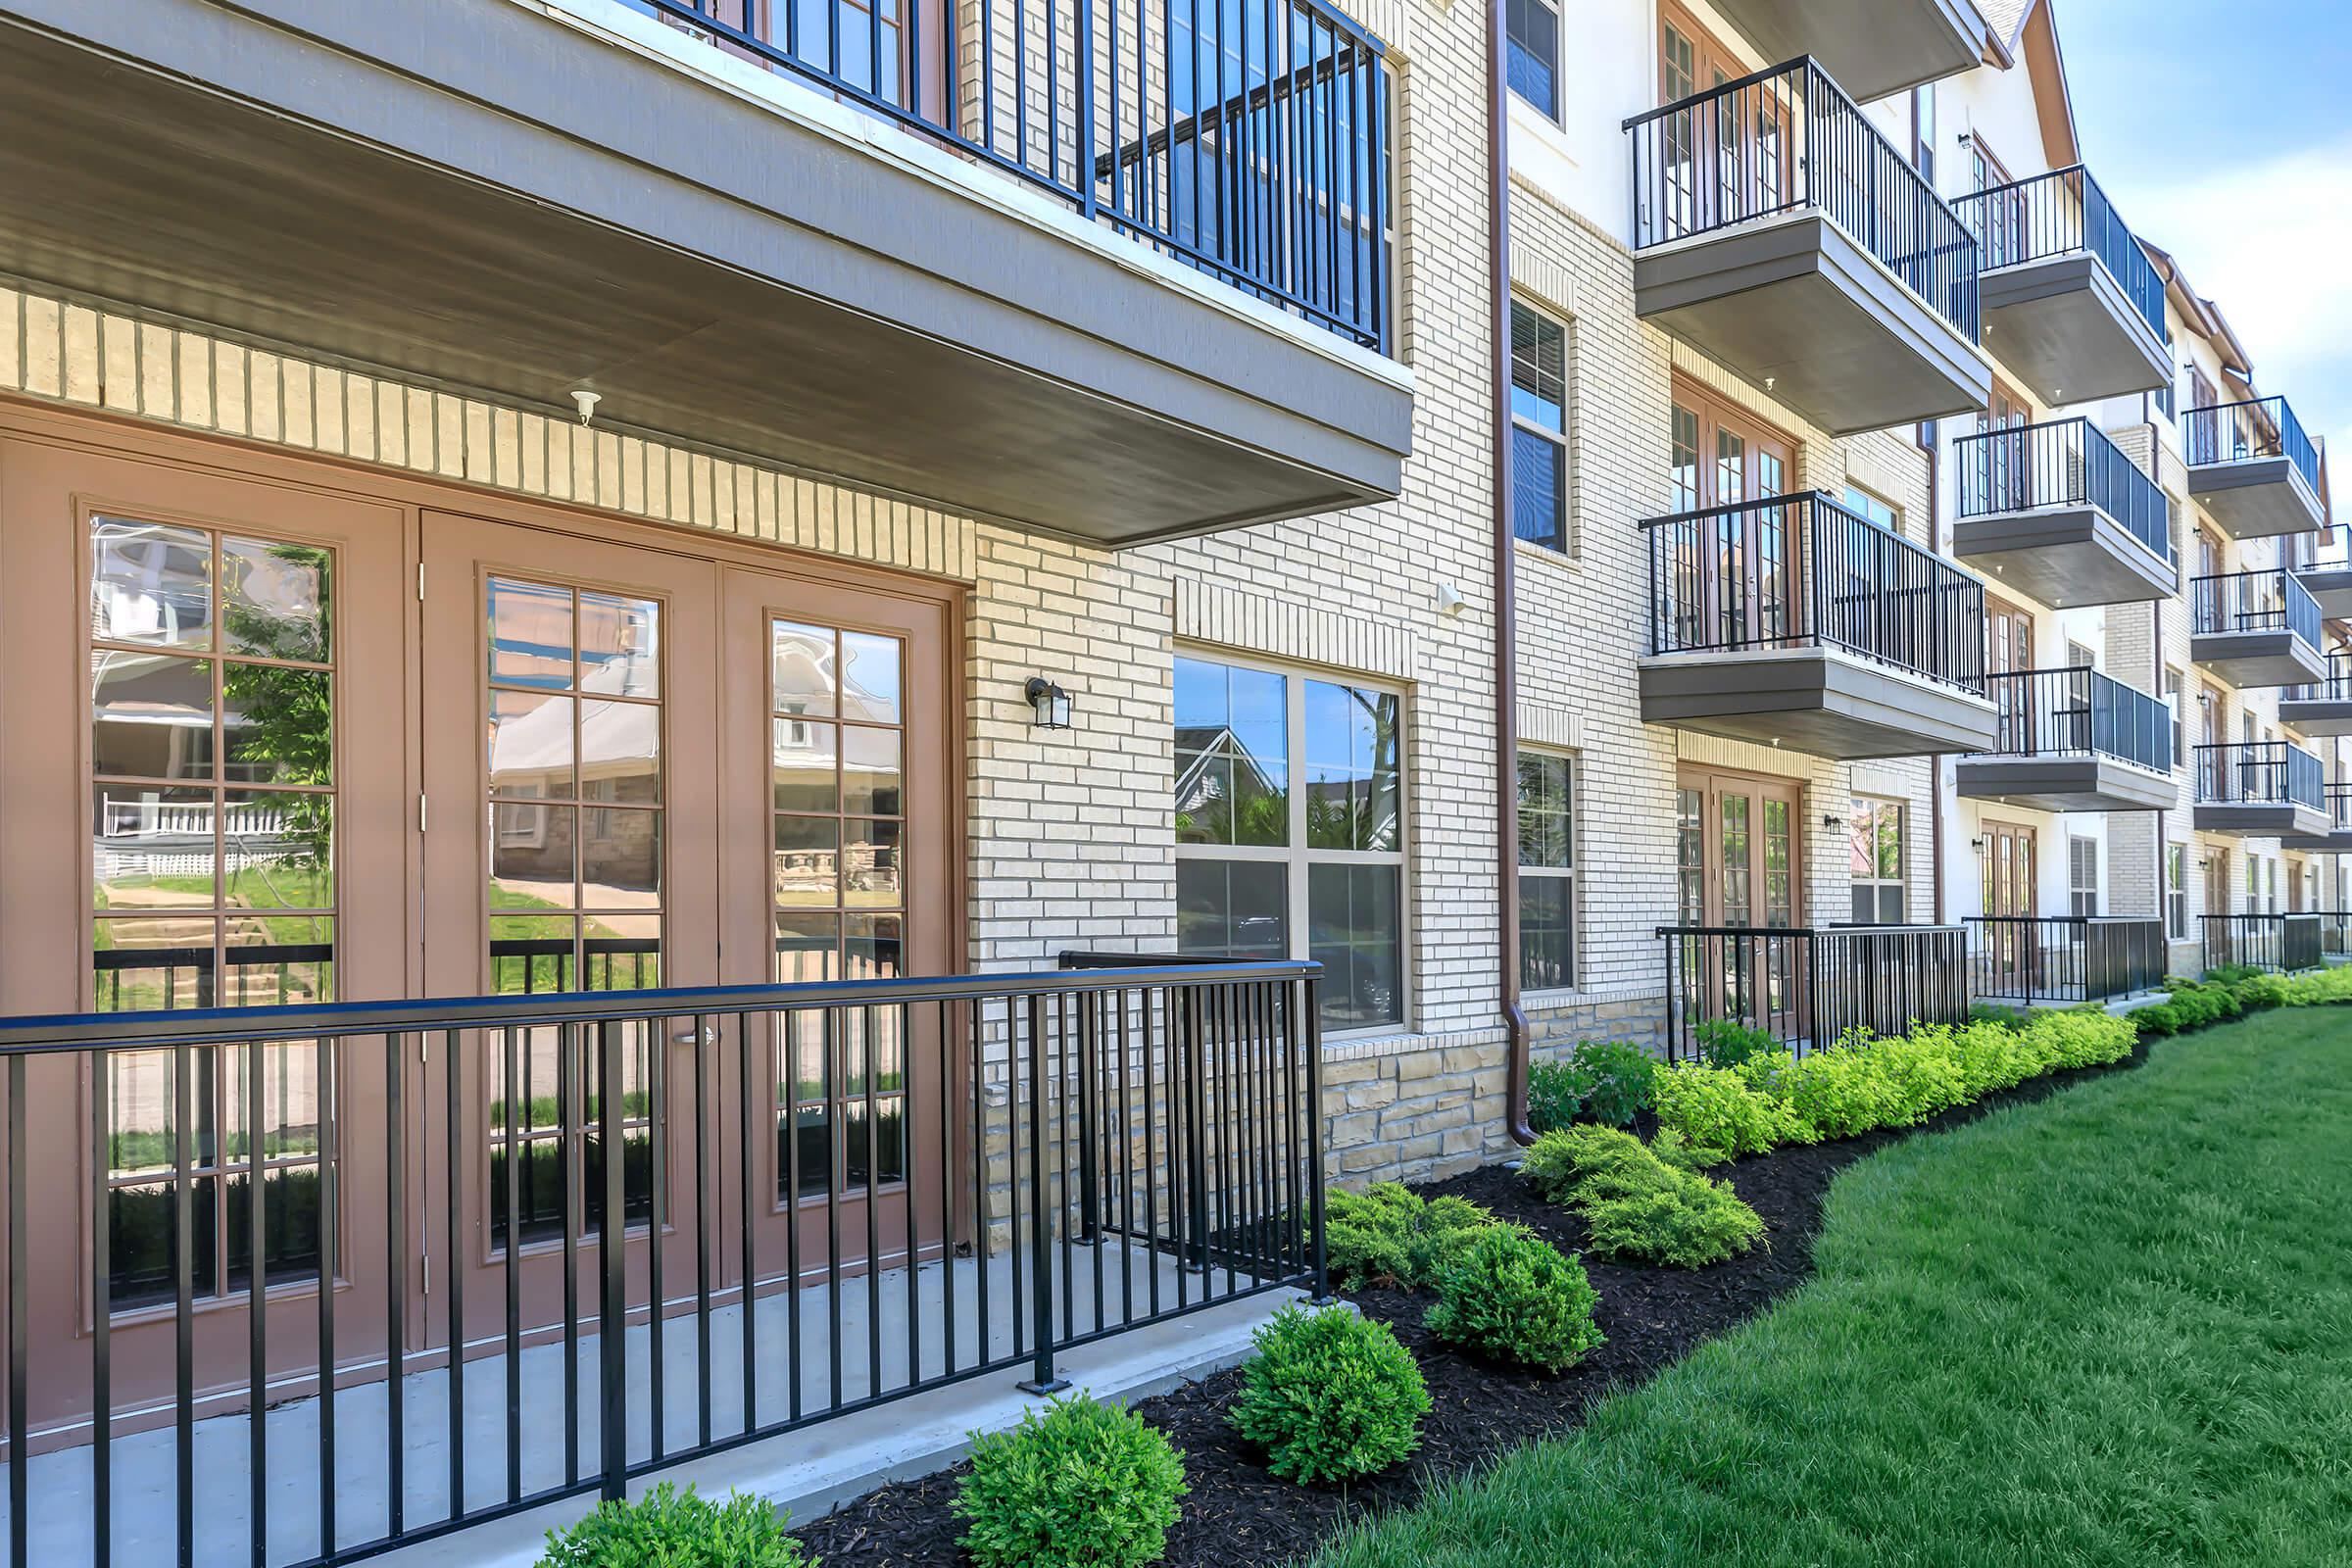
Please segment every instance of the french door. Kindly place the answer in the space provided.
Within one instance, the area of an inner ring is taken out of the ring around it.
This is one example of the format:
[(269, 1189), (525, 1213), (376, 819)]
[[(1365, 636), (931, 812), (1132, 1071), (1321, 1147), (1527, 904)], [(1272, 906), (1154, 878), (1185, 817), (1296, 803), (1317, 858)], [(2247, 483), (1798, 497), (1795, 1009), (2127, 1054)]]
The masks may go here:
[[(2023, 676), (2034, 668), (2034, 616), (1988, 594), (1985, 600), (1986, 672), (1988, 676)], [(2020, 678), (1990, 680), (1988, 687), (1996, 709), (1996, 734), (1999, 751), (2006, 754), (2028, 754), (2036, 750), (2042, 739), (2034, 734), (2035, 718), (2031, 681)]]
[[(1678, 788), (1678, 911), (1683, 924), (1735, 930), (1787, 929), (1802, 925), (1802, 786), (1795, 782), (1736, 773), (1685, 770)], [(1711, 994), (1699, 1000), (1716, 1015), (1746, 1018), (1781, 1027), (1796, 1015), (1800, 970), (1794, 944), (1784, 941), (1727, 939), (1698, 944), (1692, 951), (1698, 962), (1685, 966)]]
[(1678, 647), (1722, 648), (1776, 645), (1799, 628), (1804, 532), (1796, 508), (1764, 504), (1788, 492), (1792, 445), (1787, 437), (1694, 386), (1678, 380), (1670, 415), (1670, 512), (1684, 513), (1720, 508), (1738, 508), (1675, 531), (1674, 587)]

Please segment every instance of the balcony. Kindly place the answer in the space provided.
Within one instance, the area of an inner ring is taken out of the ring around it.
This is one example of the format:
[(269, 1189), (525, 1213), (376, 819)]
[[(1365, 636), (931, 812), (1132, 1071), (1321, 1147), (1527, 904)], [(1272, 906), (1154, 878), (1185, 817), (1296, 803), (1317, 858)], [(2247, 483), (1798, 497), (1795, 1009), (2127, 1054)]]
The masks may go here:
[(2274, 973), (2317, 968), (2323, 965), (2326, 917), (2320, 914), (2250, 913), (2201, 916), (2203, 965), (2206, 969), (2246, 965)]
[(1960, 480), (1952, 549), (1954, 557), (2045, 604), (2060, 608), (2158, 601), (2174, 597), (2180, 584), (2164, 492), (2088, 419), (2078, 418), (1987, 431), (1956, 440), (1952, 447)]
[(1847, 760), (1984, 750), (1994, 739), (1994, 712), (1984, 695), (1983, 584), (1920, 547), (1870, 523), (1822, 493), (1806, 493), (1646, 520), (1651, 616), (1649, 653), (1639, 669), (1643, 721)]
[(2185, 410), (2180, 416), (2190, 492), (2219, 526), (2233, 538), (2246, 539), (2314, 532), (2327, 526), (2317, 453), (2283, 397), (2275, 397)]
[(1955, 199), (1951, 206), (1980, 241), (1981, 297), (1985, 348), (2049, 403), (2081, 403), (2165, 387), (2174, 370), (2165, 326), (2165, 290), (2155, 267), (2085, 169), (2079, 165)]
[(2239, 688), (2304, 686), (2324, 680), (2328, 670), (2321, 654), (2322, 618), (2316, 602), (2290, 572), (2273, 569), (2192, 578), (2191, 583), (2191, 661)]
[[(1262, 0), (1264, 24), (1213, 51), (1185, 45), (1195, 22), (1180, 0), (963, 8), (878, 15), (851, 0), (745, 9), (742, 0), (447, 0), (421, 7), (364, 0), (155, 0), (122, 7), (18, 0), (0, 18), (0, 271), (570, 416), (573, 389), (596, 390), (608, 428), (681, 437), (1060, 537), (1114, 546), (1325, 511), (1395, 495), (1411, 425), (1411, 376), (1390, 359), (1392, 79), (1380, 45), (1322, 0)], [(1142, 93), (1133, 62), (1172, 54), (1179, 65)]]
[(2288, 834), (2281, 837), (2281, 850), (2312, 854), (2337, 854), (2352, 853), (2352, 783), (2328, 783), (2324, 792), (2324, 809), (2328, 824), (2325, 830), (2316, 834)]
[(2337, 560), (2304, 564), (2293, 567), (2296, 578), (2319, 604), (2324, 616), (2330, 618), (2352, 618), (2352, 564)]
[(1991, 367), (1978, 348), (1978, 245), (1965, 226), (1819, 65), (1808, 57), (1626, 121), (1632, 143), (1636, 304), (1639, 315), (1770, 392), (1814, 424), (1842, 435), (1981, 410), (1990, 397)]
[(2279, 694), (2278, 720), (2307, 737), (2332, 738), (2352, 735), (2352, 651), (2339, 650), (2327, 655), (2325, 679), (2313, 684), (2290, 688)]
[(2066, 916), (1970, 917), (1965, 922), (1971, 934), (1971, 998), (2011, 1006), (2067, 1005), (2108, 1002), (2148, 992), (2160, 984), (2169, 967), (2169, 948), (2162, 919), (2073, 915)]
[[(1152, 1323), (1198, 1330), (1320, 1280), (1323, 1151), (1315, 964), (1208, 965), (6, 1020), (10, 1144), (6, 1245), (14, 1298), (6, 1473), (15, 1563), (343, 1564), (437, 1537), (448, 1562), (529, 1560), (553, 1502), (578, 1512), (691, 1461), (707, 1490), (800, 1461), (825, 1443), (821, 1422), (973, 1381), (1057, 1388), (1057, 1357)], [(113, 1186), (96, 1149), (139, 1175)], [(201, 1137), (174, 1141), (196, 1096)]]
[(1740, 29), (1767, 59), (1811, 55), (1861, 102), (1869, 103), (1971, 69), (1982, 63), (1988, 27), (1971, 0), (1718, 0), (1715, 9)]
[(1668, 1022), (1666, 1056), (1669, 1062), (1698, 1058), (1697, 1026), (1721, 1018), (1762, 1029), (1798, 1054), (1834, 1043), (1855, 1028), (1883, 1035), (1901, 1035), (1914, 1023), (1961, 1023), (1968, 1013), (1968, 936), (1962, 926), (1847, 926), (1819, 928), (1670, 926), (1657, 929), (1665, 956)]
[(2193, 827), (2200, 831), (2258, 838), (2323, 835), (2329, 830), (2323, 763), (2318, 757), (2285, 741), (2204, 744), (2193, 749), (2191, 761), (2194, 790)]
[(2097, 811), (2170, 808), (2179, 804), (2179, 790), (2171, 775), (2171, 712), (2164, 703), (2085, 666), (1987, 675), (1986, 689), (1996, 713), (1995, 742), (1988, 750), (1957, 760), (1956, 790), (1961, 797), (2048, 811)]

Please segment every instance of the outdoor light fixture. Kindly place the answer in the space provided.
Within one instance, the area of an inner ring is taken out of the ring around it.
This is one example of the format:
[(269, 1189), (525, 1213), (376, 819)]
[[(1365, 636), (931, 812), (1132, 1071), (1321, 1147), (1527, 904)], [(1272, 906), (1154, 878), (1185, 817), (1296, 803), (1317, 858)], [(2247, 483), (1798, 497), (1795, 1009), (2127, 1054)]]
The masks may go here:
[(1042, 676), (1035, 676), (1026, 683), (1025, 696), (1033, 710), (1033, 728), (1054, 730), (1066, 729), (1071, 726), (1072, 700), (1064, 689)]

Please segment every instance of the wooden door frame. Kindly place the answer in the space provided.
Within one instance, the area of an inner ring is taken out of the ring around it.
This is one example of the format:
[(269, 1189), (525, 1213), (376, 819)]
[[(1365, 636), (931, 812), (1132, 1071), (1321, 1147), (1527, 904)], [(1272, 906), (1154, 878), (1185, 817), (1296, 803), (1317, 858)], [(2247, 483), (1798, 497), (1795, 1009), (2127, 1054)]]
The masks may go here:
[[(1691, 511), (1736, 504), (1744, 507), (1740, 526), (1741, 624), (1761, 632), (1763, 627), (1762, 509), (1749, 505), (1769, 498), (1760, 493), (1756, 472), (1763, 457), (1779, 459), (1783, 486), (1774, 495), (1790, 495), (1798, 444), (1788, 433), (1678, 370), (1672, 377), (1667, 444), (1670, 465), (1673, 457), (1673, 411), (1687, 412), (1695, 419), (1693, 466), (1697, 491)], [(1698, 612), (1707, 627), (1721, 630), (1728, 597), (1722, 569), (1721, 525), (1717, 524), (1704, 538), (1705, 559), (1700, 564)], [(1800, 598), (1807, 564), (1805, 530), (1792, 522), (1798, 507), (1778, 509), (1784, 534), (1780, 570), (1792, 606)], [(1717, 450), (1726, 432), (1745, 444), (1741, 472), (1742, 496), (1737, 504), (1726, 500), (1717, 486)]]
[[(1791, 928), (1802, 928), (1806, 921), (1806, 828), (1804, 814), (1810, 791), (1803, 779), (1685, 760), (1677, 766), (1676, 789), (1696, 789), (1702, 797), (1702, 860), (1704, 871), (1705, 925), (1722, 925), (1721, 878), (1725, 867), (1722, 858), (1720, 813), (1711, 804), (1724, 792), (1716, 787), (1724, 782), (1748, 788), (1758, 799), (1767, 794), (1786, 797), (1790, 808)], [(1751, 911), (1761, 906), (1762, 834), (1759, 816), (1750, 828)], [(1751, 919), (1756, 929), (1767, 929)]]

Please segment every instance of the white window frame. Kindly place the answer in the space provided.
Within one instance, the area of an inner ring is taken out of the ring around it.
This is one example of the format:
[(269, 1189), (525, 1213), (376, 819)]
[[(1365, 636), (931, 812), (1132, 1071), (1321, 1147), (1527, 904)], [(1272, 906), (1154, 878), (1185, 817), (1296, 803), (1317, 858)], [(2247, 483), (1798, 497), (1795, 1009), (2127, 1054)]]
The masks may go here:
[[(2068, 840), (2069, 912), (2077, 916), (2096, 916), (2099, 912), (2099, 840), (2091, 835), (2070, 834)], [(2084, 885), (2082, 874), (2087, 858), (2088, 885)]]
[[(1554, 44), (1550, 66), (1553, 103), (1548, 108), (1535, 103), (1517, 92), (1515, 87), (1511, 89), (1512, 97), (1540, 117), (1555, 124), (1563, 123), (1564, 102), (1562, 75), (1565, 48), (1565, 20), (1560, 0), (1529, 0), (1530, 4), (1540, 5), (1552, 13)], [(1522, 47), (1518, 38), (1509, 32), (1506, 5), (1506, 77), (1509, 50)], [(1528, 49), (1531, 56), (1537, 51)]]
[(1897, 536), (1903, 535), (1904, 513), (1901, 507), (1875, 492), (1848, 479), (1840, 499), (1841, 504), (1873, 525)]
[(2179, 943), (2188, 940), (2189, 915), (2187, 890), (2187, 845), (2175, 843), (2166, 845), (2166, 908), (2168, 941)]
[[(1176, 843), (1176, 858), (1226, 862), (1248, 860), (1281, 863), (1285, 868), (1284, 931), (1286, 956), (1293, 960), (1310, 957), (1309, 866), (1317, 864), (1373, 864), (1393, 866), (1397, 870), (1397, 1017), (1345, 1028), (1323, 1027), (1324, 1039), (1377, 1038), (1413, 1030), (1416, 1004), (1412, 867), (1410, 858), (1413, 707), (1406, 687), (1390, 680), (1299, 666), (1221, 649), (1178, 645), (1174, 658), (1272, 674), (1284, 678), (1288, 843), (1281, 846)], [(1395, 696), (1398, 702), (1397, 834), (1394, 851), (1309, 850), (1305, 844), (1305, 688), (1309, 681)]]
[(1510, 375), (1514, 392), (1518, 366), (1516, 313), (1524, 310), (1541, 324), (1558, 332), (1560, 347), (1560, 428), (1555, 431), (1521, 416), (1514, 406), (1511, 416), (1512, 431), (1523, 431), (1551, 443), (1557, 450), (1560, 476), (1553, 542), (1529, 539), (1519, 533), (1515, 507), (1509, 519), (1514, 541), (1563, 556), (1575, 554), (1572, 524), (1575, 474), (1571, 439), (1575, 343), (1573, 327), (1567, 319), (1515, 293), (1509, 300), (1514, 317)]
[(1894, 923), (1904, 923), (1909, 917), (1909, 874), (1912, 868), (1907, 834), (1910, 823), (1907, 803), (1899, 799), (1856, 795), (1851, 798), (1847, 834), (1847, 851), (1850, 856), (1853, 832), (1861, 825), (1857, 819), (1867, 816), (1870, 820), (1874, 871), (1876, 866), (1877, 823), (1882, 812), (1892, 811), (1895, 820), (1898, 860), (1897, 873), (1893, 878), (1849, 876), (1849, 914), (1851, 910), (1851, 889), (1866, 886), (1875, 889), (1872, 900), (1874, 914), (1882, 902), (1884, 890), (1890, 887), (1897, 889), (1900, 897), (1900, 919)]
[(1580, 753), (1538, 746), (1520, 746), (1520, 759), (1534, 758), (1564, 764), (1567, 825), (1567, 863), (1559, 867), (1530, 864), (1522, 854), (1517, 870), (1521, 882), (1520, 910), (1524, 946), (1525, 883), (1532, 878), (1567, 884), (1569, 946), (1566, 982), (1559, 986), (1530, 987), (1531, 994), (1543, 995), (1575, 991), (1581, 987), (1585, 950), (1579, 871), (1581, 858), (1579, 840), (1583, 819), (1581, 793), (1583, 766)]

